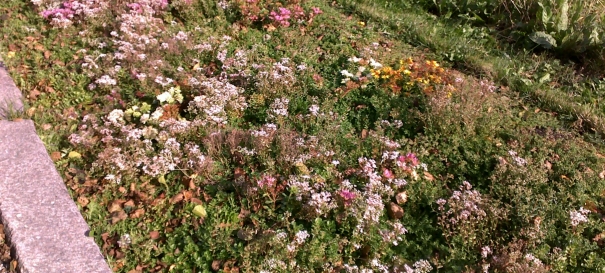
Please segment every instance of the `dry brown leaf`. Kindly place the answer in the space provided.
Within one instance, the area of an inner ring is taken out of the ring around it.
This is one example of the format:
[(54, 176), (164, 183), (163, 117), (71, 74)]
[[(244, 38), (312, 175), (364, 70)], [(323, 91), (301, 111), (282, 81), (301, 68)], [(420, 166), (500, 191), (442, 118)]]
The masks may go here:
[(83, 196), (79, 196), (77, 199), (78, 203), (83, 207), (86, 207), (89, 203), (89, 202), (88, 198), (87, 198)]
[(183, 193), (179, 193), (170, 199), (170, 203), (175, 204), (182, 201), (184, 198), (184, 197)]
[(368, 131), (367, 129), (363, 129), (361, 133), (361, 138), (364, 139), (367, 137)]
[(122, 205), (125, 207), (135, 207), (135, 204), (133, 200), (131, 200), (133, 199), (129, 200), (125, 203)]
[(159, 238), (160, 236), (160, 235), (159, 231), (151, 231), (149, 234), (151, 239), (155, 240)]
[(41, 93), (37, 88), (35, 88), (31, 90), (30, 91), (27, 97), (27, 98), (31, 100), (36, 100), (37, 98)]
[(127, 218), (128, 217), (126, 213), (122, 210), (118, 211), (111, 213), (111, 220), (112, 224), (115, 224)]
[(145, 212), (146, 211), (142, 208), (136, 210), (130, 214), (130, 218), (140, 218)]
[(61, 157), (62, 157), (60, 152), (56, 151), (50, 154), (51, 159), (56, 162), (57, 161), (61, 159)]
[(190, 191), (183, 191), (183, 196), (185, 200), (186, 201), (192, 200), (191, 199), (193, 195), (194, 194)]
[(434, 176), (428, 172), (424, 172), (424, 178), (429, 181), (434, 181)]
[(111, 213), (119, 211), (122, 211), (122, 209), (121, 205), (126, 202), (125, 201), (120, 199), (116, 200), (114, 200), (110, 205), (108, 209), (109, 212)]
[(402, 218), (404, 214), (404, 210), (400, 206), (393, 202), (390, 202), (389, 206), (388, 207), (388, 213), (390, 217), (394, 219), (398, 219)]

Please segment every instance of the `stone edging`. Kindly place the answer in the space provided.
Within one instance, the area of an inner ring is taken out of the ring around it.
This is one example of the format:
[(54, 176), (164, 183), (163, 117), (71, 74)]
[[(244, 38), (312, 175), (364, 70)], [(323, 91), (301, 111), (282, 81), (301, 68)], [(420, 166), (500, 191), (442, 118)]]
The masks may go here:
[[(65, 185), (48, 154), (43, 143), (36, 134), (34, 125), (31, 120), (12, 121), (0, 120), (0, 219), (5, 227), (5, 231), (22, 273), (81, 273), (85, 272), (102, 273), (112, 272), (92, 238), (88, 236), (89, 228), (69, 194)], [(0, 58), (0, 118), (3, 107), (12, 106), (12, 110), (22, 110), (21, 93), (12, 80), (3, 66)]]

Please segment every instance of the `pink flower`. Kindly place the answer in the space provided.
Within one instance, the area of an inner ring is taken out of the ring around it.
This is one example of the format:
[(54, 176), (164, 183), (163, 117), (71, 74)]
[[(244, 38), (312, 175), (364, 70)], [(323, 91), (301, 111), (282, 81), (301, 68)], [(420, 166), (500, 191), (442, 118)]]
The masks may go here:
[(394, 175), (391, 170), (387, 169), (384, 169), (383, 172), (383, 176), (388, 179), (393, 179), (394, 177)]
[(160, 0), (160, 5), (161, 9), (165, 9), (168, 5), (168, 0)]
[(313, 7), (311, 8), (313, 13), (317, 15), (320, 14), (322, 14), (323, 13), (320, 8), (316, 7)]
[(268, 175), (263, 175), (261, 179), (261, 180), (258, 181), (258, 186), (262, 188), (265, 188), (274, 187), (276, 184), (277, 179), (275, 177)]
[(299, 19), (305, 16), (305, 12), (304, 12), (303, 8), (297, 5), (292, 8), (292, 9), (294, 16), (294, 18)]
[(279, 25), (286, 27), (290, 25), (289, 19), (290, 19), (291, 12), (289, 9), (283, 8), (280, 7), (277, 12), (273, 10), (270, 14), (270, 19), (272, 20)]
[(351, 202), (356, 196), (356, 194), (348, 190), (344, 189), (337, 193), (342, 197), (344, 201), (347, 205), (351, 203)]
[(417, 166), (419, 163), (419, 161), (415, 154), (411, 153), (408, 153), (406, 156), (406, 161), (412, 164), (412, 166)]

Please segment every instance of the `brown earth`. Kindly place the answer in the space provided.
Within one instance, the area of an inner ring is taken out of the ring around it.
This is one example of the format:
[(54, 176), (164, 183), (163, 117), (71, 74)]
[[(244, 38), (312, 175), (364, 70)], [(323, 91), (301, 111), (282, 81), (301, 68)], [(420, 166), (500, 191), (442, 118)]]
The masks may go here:
[(1, 223), (0, 226), (0, 273), (12, 273), (16, 272), (15, 267), (16, 269), (17, 262), (13, 259), (11, 255), (10, 248), (7, 243), (5, 234), (4, 233), (4, 227)]

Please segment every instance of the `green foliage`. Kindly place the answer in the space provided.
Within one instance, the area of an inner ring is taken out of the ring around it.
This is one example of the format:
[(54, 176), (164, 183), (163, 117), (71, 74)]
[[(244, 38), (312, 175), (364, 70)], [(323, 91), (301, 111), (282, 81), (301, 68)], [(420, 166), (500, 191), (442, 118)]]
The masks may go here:
[[(0, 33), (6, 37), (1, 50), (12, 52), (9, 62), (12, 74), (32, 105), (25, 113), (34, 119), (42, 139), (57, 158), (56, 164), (106, 258), (116, 272), (340, 272), (349, 267), (377, 270), (429, 272), (431, 268), (446, 272), (481, 271), (487, 266), (495, 272), (590, 272), (602, 269), (605, 224), (600, 220), (605, 189), (602, 146), (588, 142), (587, 124), (569, 123), (574, 102), (600, 104), (603, 83), (587, 78), (580, 82), (565, 63), (504, 50), (491, 29), (496, 23), (511, 27), (510, 19), (521, 23), (513, 28), (523, 39), (566, 52), (582, 49), (583, 17), (588, 6), (545, 1), (507, 11), (508, 1), (431, 1), (362, 3), (358, 1), (172, 1), (132, 30), (167, 43), (139, 45), (138, 36), (110, 33), (115, 27), (129, 28), (121, 19), (103, 25), (99, 18), (75, 22), (63, 29), (56, 29), (24, 0), (10, 0), (0, 4), (0, 14), (10, 14)], [(307, 15), (290, 21), (270, 15), (281, 8), (302, 8)], [(119, 56), (120, 44), (135, 44), (145, 55)], [(115, 5), (103, 17), (131, 11), (131, 7)], [(417, 10), (417, 4), (449, 19), (444, 20)], [(471, 20), (474, 24), (448, 25), (452, 18)], [(541, 90), (553, 92), (538, 98), (535, 94)], [(307, 16), (314, 6), (323, 12)], [(465, 68), (467, 76), (451, 67)], [(260, 16), (251, 21), (240, 16)]]

